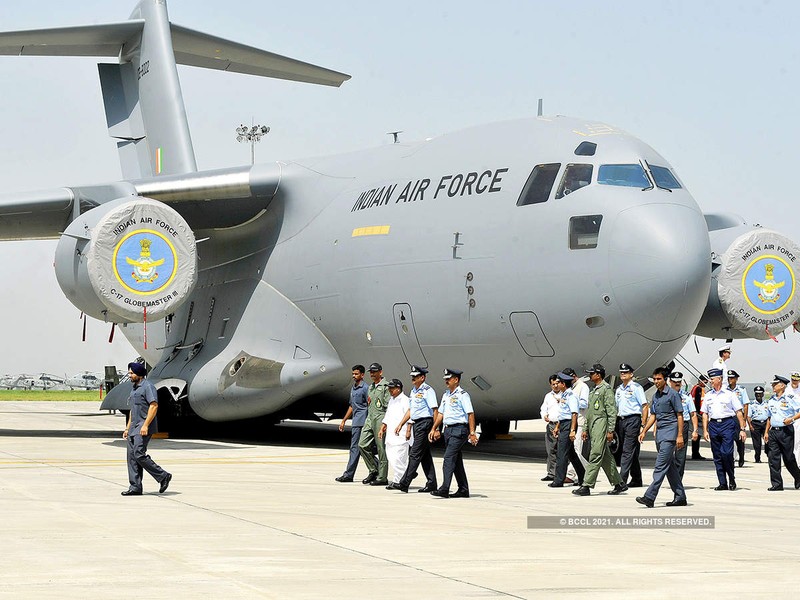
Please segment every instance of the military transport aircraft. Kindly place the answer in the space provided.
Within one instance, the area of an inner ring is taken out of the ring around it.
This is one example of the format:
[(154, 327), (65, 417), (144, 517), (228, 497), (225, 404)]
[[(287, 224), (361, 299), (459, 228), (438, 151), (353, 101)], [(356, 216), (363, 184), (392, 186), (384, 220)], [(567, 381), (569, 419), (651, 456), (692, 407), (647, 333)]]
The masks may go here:
[[(0, 240), (59, 238), (55, 261), (56, 276), (67, 298), (87, 315), (116, 324), (152, 367), (150, 375), (164, 397), (159, 416), (196, 414), (210, 422), (337, 409), (346, 402), (351, 364), (379, 361), (390, 376), (403, 376), (411, 365), (460, 368), (483, 427), (536, 416), (549, 374), (564, 367), (629, 362), (645, 373), (672, 360), (690, 336), (769, 338), (797, 320), (798, 246), (781, 234), (747, 224), (734, 214), (704, 214), (667, 161), (648, 145), (623, 131), (596, 121), (554, 116), (483, 125), (418, 142), (404, 142), (349, 154), (207, 171), (197, 171), (176, 64), (339, 87), (350, 76), (169, 23), (165, 0), (141, 0), (127, 22), (0, 33), (0, 55), (112, 57), (98, 67), (109, 134), (116, 141), (124, 180), (0, 197)], [(125, 408), (127, 388), (121, 384), (106, 397), (104, 408)]]

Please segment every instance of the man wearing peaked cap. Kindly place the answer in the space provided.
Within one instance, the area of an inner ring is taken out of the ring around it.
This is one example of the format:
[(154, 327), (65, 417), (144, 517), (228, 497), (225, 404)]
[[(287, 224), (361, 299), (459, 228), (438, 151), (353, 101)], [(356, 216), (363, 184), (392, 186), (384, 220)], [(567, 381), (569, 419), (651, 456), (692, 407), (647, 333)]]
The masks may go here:
[[(429, 437), (431, 442), (438, 438), (438, 429), (440, 424), (444, 424), (445, 451), (443, 461), (443, 481), (439, 488), (430, 492), (434, 496), (442, 498), (469, 498), (469, 487), (463, 461), (462, 448), (468, 442), (473, 445), (477, 445), (476, 422), (470, 396), (460, 385), (462, 371), (454, 369), (445, 369), (444, 376), (448, 389), (443, 394), (437, 417)], [(449, 490), (452, 478), (455, 474), (458, 490), (451, 496)]]
[[(643, 486), (641, 467), (639, 461), (640, 444), (638, 437), (648, 416), (648, 404), (642, 386), (633, 380), (633, 367), (626, 362), (619, 365), (620, 378), (622, 382), (615, 392), (615, 401), (618, 409), (617, 432), (621, 483), (630, 487), (639, 487)], [(630, 475), (630, 483), (627, 482)]]
[(733, 447), (735, 438), (746, 439), (745, 426), (741, 403), (737, 395), (722, 386), (723, 370), (718, 368), (712, 368), (707, 374), (711, 381), (711, 389), (706, 392), (701, 411), (703, 417), (704, 439), (710, 443), (719, 485), (713, 489), (720, 491), (729, 489), (733, 491), (737, 488), (734, 472)]
[(557, 427), (554, 431), (554, 436), (557, 441), (557, 448), (556, 453), (557, 459), (554, 480), (547, 486), (557, 488), (564, 486), (567, 472), (567, 464), (571, 463), (576, 472), (579, 484), (583, 485), (585, 469), (576, 452), (574, 442), (577, 432), (577, 418), (579, 409), (578, 400), (570, 386), (573, 380), (572, 376), (563, 372), (558, 372), (555, 390), (560, 396), (560, 408)]
[[(787, 387), (787, 393), (792, 395), (799, 399), (800, 399), (800, 371), (792, 371), (790, 374), (790, 387)], [(796, 460), (800, 466), (800, 421), (796, 421), (794, 425), (795, 433), (794, 452)]]
[[(382, 366), (378, 363), (373, 363), (368, 367), (370, 378), (372, 382), (368, 388), (368, 408), (366, 421), (362, 430), (359, 445), (361, 456), (369, 471), (368, 475), (361, 483), (377, 486), (386, 486), (388, 482), (388, 459), (386, 453), (384, 440), (378, 436), (390, 399), (390, 395), (387, 381), (383, 376)], [(373, 447), (377, 448), (378, 458), (373, 453)]]
[[(756, 386), (754, 389), (754, 399), (751, 403), (748, 418), (748, 423), (751, 434), (755, 457), (755, 462), (760, 464), (761, 460), (762, 442), (766, 427), (767, 420), (769, 419), (769, 413), (767, 403), (764, 399), (765, 391), (763, 386)], [(765, 451), (768, 451), (765, 442), (764, 444)]]
[(588, 463), (589, 451), (589, 443), (584, 444), (584, 439), (582, 434), (586, 427), (586, 412), (588, 404), (590, 390), (587, 384), (583, 382), (582, 378), (578, 376), (574, 369), (567, 367), (562, 372), (573, 377), (569, 386), (578, 400), (579, 410), (576, 434), (576, 438), (574, 443), (576, 452), (585, 469)]
[(731, 348), (730, 344), (726, 344), (718, 348), (718, 358), (713, 361), (711, 368), (714, 369), (719, 369), (725, 374), (729, 368), (727, 365), (727, 361), (730, 359), (731, 353)]
[[(745, 388), (738, 384), (739, 375), (735, 370), (729, 369), (727, 372), (728, 384), (728, 388), (732, 393), (736, 394), (742, 406), (742, 412), (745, 422), (747, 422), (750, 400), (747, 392)], [(735, 440), (735, 445), (738, 455), (738, 465), (741, 469), (744, 463), (745, 442), (737, 437)]]
[(431, 453), (429, 436), (434, 430), (433, 426), (438, 414), (438, 405), (435, 391), (426, 382), (427, 369), (413, 364), (410, 374), (413, 386), (410, 392), (410, 400), (409, 409), (394, 434), (400, 435), (400, 429), (409, 419), (413, 424), (413, 441), (410, 451), (409, 461), (405, 472), (395, 488), (403, 492), (407, 492), (411, 482), (417, 475), (418, 468), (421, 463), (426, 477), (426, 484), (418, 492), (431, 492), (437, 488), (437, 477)]
[(789, 381), (787, 378), (775, 374), (772, 384), (774, 394), (769, 400), (767, 404), (769, 415), (764, 437), (769, 449), (768, 456), (771, 486), (767, 491), (778, 491), (783, 490), (783, 482), (781, 474), (781, 458), (789, 472), (793, 476), (795, 489), (800, 489), (800, 471), (793, 452), (794, 442), (794, 424), (800, 417), (800, 400), (787, 392), (786, 387)]

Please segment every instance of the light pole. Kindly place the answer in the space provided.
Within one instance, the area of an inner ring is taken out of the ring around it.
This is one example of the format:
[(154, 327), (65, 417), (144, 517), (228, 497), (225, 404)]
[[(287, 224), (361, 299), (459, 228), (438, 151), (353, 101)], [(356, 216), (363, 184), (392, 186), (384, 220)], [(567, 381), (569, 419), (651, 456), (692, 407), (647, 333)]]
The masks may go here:
[(270, 129), (268, 126), (254, 125), (248, 127), (243, 124), (236, 128), (237, 140), (238, 142), (242, 142), (246, 141), (250, 143), (251, 147), (251, 164), (254, 164), (254, 146), (256, 142), (260, 141), (262, 137), (269, 133)]

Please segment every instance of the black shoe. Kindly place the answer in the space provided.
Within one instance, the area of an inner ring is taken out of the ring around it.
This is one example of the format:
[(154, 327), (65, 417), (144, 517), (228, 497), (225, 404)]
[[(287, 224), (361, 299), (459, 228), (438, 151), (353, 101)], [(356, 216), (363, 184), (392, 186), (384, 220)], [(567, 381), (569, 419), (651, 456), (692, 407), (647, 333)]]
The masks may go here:
[(377, 479), (369, 483), (370, 486), (385, 486), (388, 484), (388, 480), (382, 479)]
[(687, 506), (687, 502), (686, 498), (681, 498), (683, 499), (676, 499), (670, 502), (666, 502), (666, 506), (670, 507), (681, 506)]
[(729, 489), (727, 485), (725, 485), (721, 484), (714, 488), (712, 488), (716, 491), (722, 491), (727, 490)]
[(769, 490), (766, 491), (782, 491), (785, 489), (781, 486), (773, 486), (767, 489)]
[(572, 491), (572, 494), (578, 496), (589, 496), (591, 492), (590, 493), (590, 488), (587, 486), (581, 486), (576, 489)]
[(740, 458), (738, 462), (738, 466), (739, 468), (743, 467), (744, 463), (744, 459), (742, 458)]
[(123, 496), (135, 496), (142, 495), (143, 492), (140, 490), (135, 490), (129, 489), (120, 493)]
[(703, 461), (708, 460), (707, 458), (703, 456), (697, 455), (698, 456), (693, 456), (692, 455), (691, 460), (696, 460)]
[(362, 480), (362, 484), (366, 485), (370, 484), (377, 479), (377, 474), (376, 472), (372, 472), (364, 479)]
[(353, 478), (342, 475), (342, 476), (335, 478), (335, 481), (340, 482), (353, 482)]
[(634, 483), (632, 482), (628, 484), (629, 489), (630, 488), (639, 488), (643, 487), (643, 483), (641, 482)]
[(629, 489), (627, 485), (620, 483), (621, 484), (616, 484), (613, 489), (607, 492), (608, 495), (618, 495), (628, 490)]
[(554, 479), (554, 477), (550, 475), (548, 475), (542, 478), (541, 477), (541, 481), (553, 481)]
[(795, 489), (800, 489), (800, 480), (795, 480), (794, 485)]
[(762, 461), (761, 462), (760, 458), (756, 458), (754, 462), (757, 463), (761, 463)]
[(549, 482), (548, 487), (555, 488), (559, 488), (564, 487), (564, 484), (562, 483), (557, 483), (554, 481), (550, 483)]
[(398, 488), (399, 486), (399, 484), (394, 482), (390, 482), (386, 487), (385, 489), (389, 490), (393, 490)]
[(167, 489), (169, 486), (172, 478), (172, 474), (167, 474), (165, 478), (161, 481), (159, 491), (159, 493), (164, 493)]
[(453, 498), (469, 498), (469, 492), (465, 490), (457, 490), (457, 491), (449, 497)]
[(418, 493), (429, 493), (433, 491), (438, 488), (434, 485), (427, 485), (422, 488), (418, 489)]
[(399, 484), (393, 489), (400, 491), (404, 493), (408, 493), (409, 489), (408, 486), (404, 486), (400, 484)]
[(737, 488), (736, 482), (735, 481), (731, 481), (729, 485), (729, 490), (731, 491), (735, 491)]
[(653, 508), (654, 506), (654, 501), (650, 499), (645, 496), (640, 496), (642, 497), (636, 497), (636, 502), (645, 506), (649, 508)]
[(449, 498), (450, 496), (448, 491), (446, 491), (437, 489), (430, 492), (430, 495), (437, 497), (444, 498)]

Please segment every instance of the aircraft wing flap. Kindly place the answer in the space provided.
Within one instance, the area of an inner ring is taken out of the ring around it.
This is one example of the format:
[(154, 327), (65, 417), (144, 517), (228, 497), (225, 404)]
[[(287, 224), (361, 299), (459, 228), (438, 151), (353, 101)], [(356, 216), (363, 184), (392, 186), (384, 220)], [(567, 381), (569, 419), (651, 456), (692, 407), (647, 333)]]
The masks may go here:
[(0, 32), (0, 55), (37, 56), (106, 56), (115, 57), (119, 56), (121, 46), (128, 40), (142, 31), (144, 20), (129, 20), (124, 22), (84, 26)]
[(57, 188), (59, 189), (31, 192), (10, 193), (0, 195), (0, 240), (51, 239), (58, 238), (72, 219), (74, 200), (73, 191), (67, 188)]
[(349, 75), (290, 58), (253, 47), (237, 43), (173, 24), (171, 24), (173, 46), (176, 60), (179, 64), (287, 80), (339, 87), (345, 81), (350, 79)]

